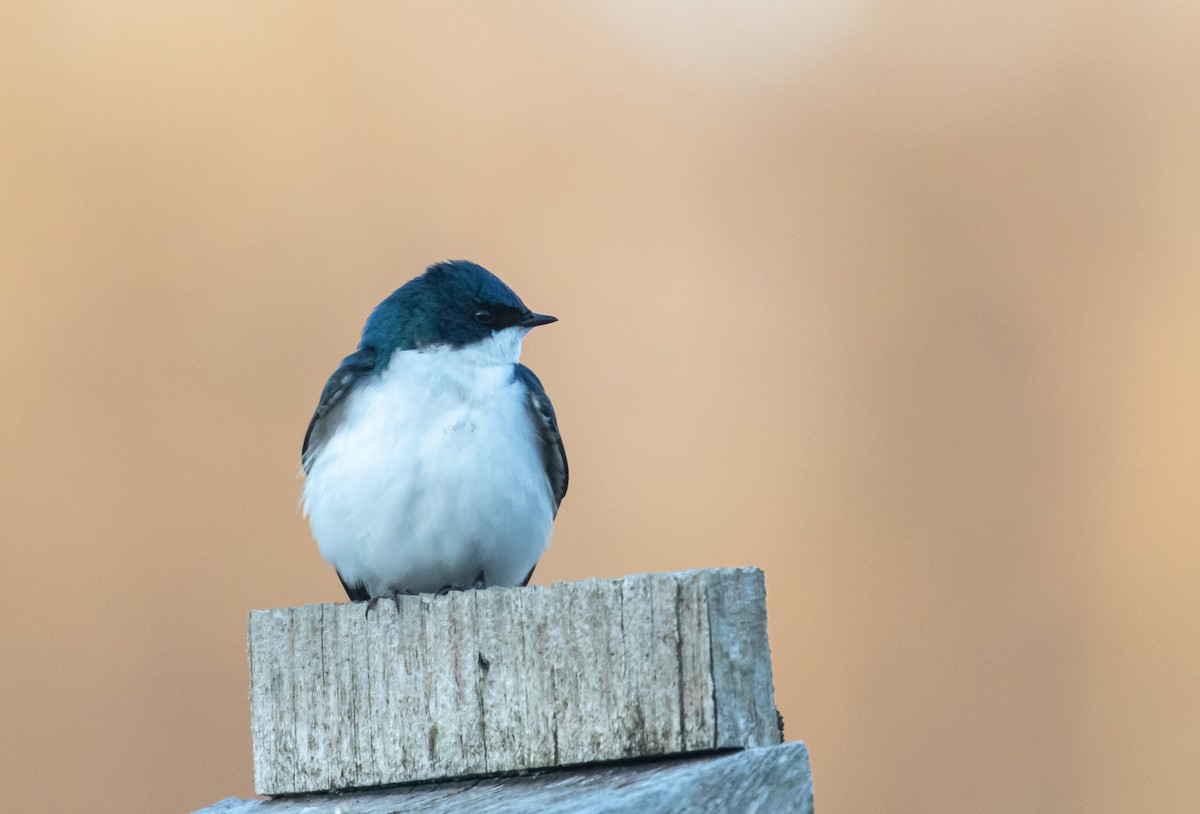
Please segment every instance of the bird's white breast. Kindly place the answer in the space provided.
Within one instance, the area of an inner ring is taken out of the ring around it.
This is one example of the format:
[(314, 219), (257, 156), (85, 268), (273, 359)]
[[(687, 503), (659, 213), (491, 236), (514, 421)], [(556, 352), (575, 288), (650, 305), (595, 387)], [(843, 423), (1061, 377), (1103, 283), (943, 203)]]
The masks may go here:
[(348, 395), (341, 422), (315, 458), (304, 486), (303, 503), (321, 552), (347, 583), (363, 582), (372, 597), (395, 591), (436, 591), (446, 586), (469, 587), (482, 571), (488, 585), (520, 585), (547, 545), (552, 527), (554, 504), (524, 390), (512, 371), (526, 329), (502, 330), (487, 341), (461, 349), (397, 350), (383, 372)]

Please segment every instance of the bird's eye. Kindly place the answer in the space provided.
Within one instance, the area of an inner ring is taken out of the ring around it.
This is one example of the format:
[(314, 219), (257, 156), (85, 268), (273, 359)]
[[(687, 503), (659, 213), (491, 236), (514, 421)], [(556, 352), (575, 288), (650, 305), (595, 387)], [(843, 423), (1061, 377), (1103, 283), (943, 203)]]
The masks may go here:
[(487, 309), (479, 309), (472, 315), (477, 322), (486, 325), (492, 322), (493, 316), (492, 312)]

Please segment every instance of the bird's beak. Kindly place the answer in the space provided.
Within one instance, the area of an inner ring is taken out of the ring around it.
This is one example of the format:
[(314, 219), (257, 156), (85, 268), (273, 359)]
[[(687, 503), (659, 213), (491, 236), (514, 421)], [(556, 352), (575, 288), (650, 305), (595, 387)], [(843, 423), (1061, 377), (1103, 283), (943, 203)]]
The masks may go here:
[(549, 315), (533, 313), (528, 313), (520, 323), (520, 327), (531, 328), (552, 323), (557, 321), (557, 317)]

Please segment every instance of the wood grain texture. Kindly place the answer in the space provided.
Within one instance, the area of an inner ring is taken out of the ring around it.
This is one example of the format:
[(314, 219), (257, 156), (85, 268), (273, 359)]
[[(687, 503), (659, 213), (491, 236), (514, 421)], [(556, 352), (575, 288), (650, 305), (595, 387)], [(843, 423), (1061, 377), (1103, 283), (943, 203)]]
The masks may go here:
[(642, 814), (698, 812), (714, 814), (813, 814), (813, 785), (808, 753), (803, 742), (792, 743), (711, 756), (550, 771), (530, 776), (419, 784), (381, 790), (257, 800), (227, 799), (195, 814), (395, 814), (399, 812), (427, 814), (522, 814), (551, 811), (566, 814), (602, 814), (633, 811)]
[(398, 605), (382, 601), (367, 618), (362, 604), (318, 605), (251, 612), (249, 625), (250, 693), (256, 791), (271, 795), (370, 787), (423, 780), (458, 778), (615, 760), (778, 744), (781, 739), (773, 700), (763, 574), (759, 569), (721, 569), (645, 575), (528, 588), (503, 588), (400, 598)]

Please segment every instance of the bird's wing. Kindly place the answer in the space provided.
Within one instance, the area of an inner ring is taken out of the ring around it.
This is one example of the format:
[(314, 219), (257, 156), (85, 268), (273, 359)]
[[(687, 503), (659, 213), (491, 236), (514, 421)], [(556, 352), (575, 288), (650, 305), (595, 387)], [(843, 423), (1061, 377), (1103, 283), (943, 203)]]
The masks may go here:
[(528, 394), (527, 407), (540, 441), (543, 461), (555, 501), (555, 513), (567, 491), (568, 483), (568, 467), (566, 455), (553, 406), (536, 375), (529, 368), (517, 363), (515, 375), (526, 385)]
[(369, 593), (362, 582), (353, 583), (349, 583), (342, 577), (341, 573), (335, 571), (350, 601), (354, 602), (363, 601), (367, 601), (371, 599)]
[(373, 347), (367, 346), (346, 357), (326, 383), (304, 438), (301, 457), (303, 469), (307, 473), (320, 450), (338, 425), (347, 394), (357, 385), (373, 373), (376, 363), (376, 352)]

